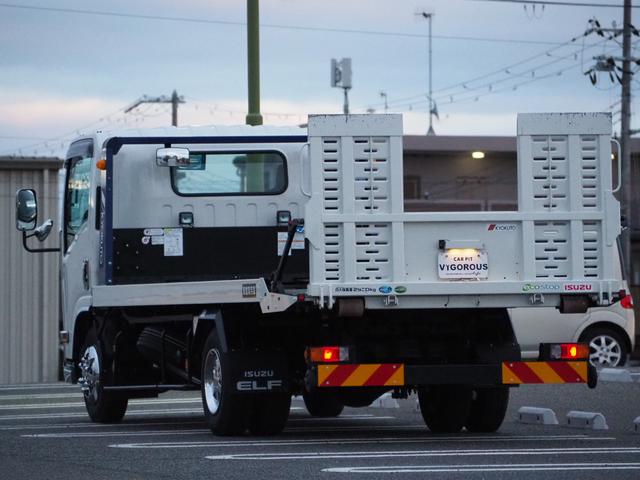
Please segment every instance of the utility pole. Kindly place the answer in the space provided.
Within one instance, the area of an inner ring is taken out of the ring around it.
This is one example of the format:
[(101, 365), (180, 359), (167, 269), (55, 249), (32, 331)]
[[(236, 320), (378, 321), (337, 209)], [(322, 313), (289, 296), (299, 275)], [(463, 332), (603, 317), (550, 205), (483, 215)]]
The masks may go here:
[(621, 111), (621, 158), (617, 160), (622, 162), (622, 214), (626, 220), (627, 228), (622, 237), (623, 242), (624, 262), (628, 281), (633, 284), (633, 264), (631, 260), (631, 236), (633, 232), (634, 223), (632, 215), (632, 177), (630, 136), (631, 106), (631, 81), (632, 77), (631, 66), (631, 22), (632, 0), (624, 0), (623, 25), (622, 86)]
[[(631, 46), (631, 36), (640, 34), (631, 23), (632, 5), (632, 0), (624, 0), (623, 7), (623, 22), (622, 29), (618, 28), (602, 28), (595, 18), (589, 21), (591, 28), (584, 34), (586, 35), (594, 32), (603, 37), (608, 33), (610, 40), (621, 34), (623, 38), (622, 47), (622, 56), (600, 55), (592, 58), (597, 62), (587, 73), (593, 85), (597, 84), (597, 72), (608, 72), (612, 82), (616, 77), (621, 85), (621, 118), (620, 141), (621, 151), (618, 160), (621, 170), (621, 214), (625, 220), (626, 228), (621, 235), (621, 240), (624, 269), (630, 283), (634, 284), (633, 273), (631, 238), (635, 225), (633, 214), (633, 206), (637, 205), (638, 189), (633, 187), (630, 138), (632, 133), (638, 132), (630, 130), (631, 118), (631, 82), (634, 72), (631, 71), (631, 64), (640, 62), (640, 59), (632, 57)], [(616, 73), (621, 71), (621, 76)]]
[(260, 110), (260, 54), (259, 31), (259, 0), (247, 0), (247, 50), (248, 72), (248, 113), (246, 117), (246, 124), (255, 126), (263, 124), (263, 120)]
[(172, 126), (178, 126), (178, 105), (181, 103), (185, 103), (184, 97), (178, 95), (176, 90), (174, 90), (170, 98), (163, 95), (156, 97), (151, 97), (144, 95), (137, 100), (131, 105), (124, 110), (124, 113), (128, 113), (136, 108), (140, 105), (146, 103), (170, 103), (172, 106)]
[(435, 135), (435, 132), (433, 128), (433, 116), (436, 111), (432, 95), (432, 21), (434, 14), (423, 11), (417, 14), (428, 20), (428, 86), (429, 116), (429, 126), (427, 135)]

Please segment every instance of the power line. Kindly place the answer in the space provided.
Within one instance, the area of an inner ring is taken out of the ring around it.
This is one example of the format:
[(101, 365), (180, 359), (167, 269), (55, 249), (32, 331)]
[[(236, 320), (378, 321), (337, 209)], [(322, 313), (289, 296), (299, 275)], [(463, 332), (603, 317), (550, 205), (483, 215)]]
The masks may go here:
[[(563, 47), (558, 47), (527, 58), (485, 74), (435, 90), (435, 92), (446, 92), (455, 89), (459, 90), (435, 97), (437, 101), (462, 94), (483, 90), (488, 88), (491, 90), (480, 97), (505, 90), (502, 89), (491, 91), (495, 85), (520, 77), (530, 74), (535, 74), (535, 72), (557, 63), (568, 58), (576, 56), (585, 50), (599, 46), (606, 42), (606, 38), (590, 45), (584, 46), (560, 57), (554, 57), (551, 53)], [(425, 98), (425, 93), (388, 101), (395, 108), (401, 108), (407, 106), (411, 106), (427, 102)], [(534, 66), (520, 72), (514, 73), (510, 71), (514, 68), (530, 62), (541, 57), (550, 57), (554, 58), (553, 60)], [(470, 86), (476, 82), (496, 75), (498, 74), (507, 74), (507, 77), (487, 82), (477, 86)], [(563, 45), (565, 47), (581, 37), (574, 37)], [(451, 101), (447, 104), (458, 103), (458, 101)], [(369, 107), (376, 106), (379, 104), (370, 104)], [(528, 81), (520, 84), (532, 83)], [(473, 99), (476, 95), (467, 98)]]
[[(0, 8), (8, 8), (49, 12), (112, 17), (159, 21), (184, 22), (204, 24), (212, 24), (232, 26), (246, 26), (246, 22), (237, 21), (206, 19), (190, 17), (174, 17), (155, 15), (125, 13), (110, 11), (77, 9), (13, 4), (7, 3), (0, 3)], [(426, 38), (426, 35), (414, 33), (336, 28), (278, 24), (261, 24), (261, 28), (276, 29), (352, 34), (402, 37), (413, 38)], [(557, 42), (534, 40), (523, 40), (483, 37), (440, 35), (435, 35), (432, 37), (443, 40), (480, 41), (498, 43), (551, 45), (558, 45)]]
[[(535, 77), (528, 80), (483, 93), (478, 94), (474, 94), (456, 99), (452, 99), (451, 101), (446, 103), (446, 105), (473, 101), (474, 102), (486, 96), (504, 92), (509, 90), (514, 91), (521, 87), (535, 82), (562, 75), (564, 72), (580, 66), (580, 62), (577, 62), (567, 66), (544, 75)], [(414, 110), (422, 111), (426, 106), (422, 107), (422, 104), (425, 104), (429, 101), (425, 100), (420, 101), (398, 106), (397, 108), (400, 109), (408, 107), (412, 110), (417, 106), (419, 107)], [(447, 97), (446, 95), (442, 97), (438, 97), (434, 100), (441, 100)]]
[[(500, 68), (494, 71), (474, 77), (473, 78), (444, 87), (435, 90), (436, 93), (472, 83), (496, 75), (530, 62), (538, 58), (546, 56), (551, 56), (552, 53), (575, 42), (578, 38), (583, 38), (592, 32), (587, 31), (583, 34), (572, 38), (569, 40), (559, 44), (554, 48), (546, 50), (540, 53)], [(424, 97), (425, 93), (417, 94), (389, 101), (389, 103), (397, 103)], [(368, 104), (369, 107), (376, 107), (382, 104), (380, 103)], [(574, 54), (582, 49), (577, 49), (572, 53)]]
[[(584, 7), (620, 8), (624, 5), (605, 4), (601, 3), (577, 2), (560, 1), (534, 0), (471, 0), (469, 1), (484, 2), (507, 3), (521, 4), (525, 5), (530, 4), (546, 5), (561, 6)], [(639, 8), (636, 6), (632, 6), (632, 8)]]

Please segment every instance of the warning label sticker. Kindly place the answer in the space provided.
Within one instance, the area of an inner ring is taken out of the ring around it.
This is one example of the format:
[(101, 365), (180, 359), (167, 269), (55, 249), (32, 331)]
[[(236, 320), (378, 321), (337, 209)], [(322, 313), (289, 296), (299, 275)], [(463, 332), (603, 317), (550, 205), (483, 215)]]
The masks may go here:
[(163, 231), (164, 252), (164, 256), (183, 256), (183, 228), (164, 228)]

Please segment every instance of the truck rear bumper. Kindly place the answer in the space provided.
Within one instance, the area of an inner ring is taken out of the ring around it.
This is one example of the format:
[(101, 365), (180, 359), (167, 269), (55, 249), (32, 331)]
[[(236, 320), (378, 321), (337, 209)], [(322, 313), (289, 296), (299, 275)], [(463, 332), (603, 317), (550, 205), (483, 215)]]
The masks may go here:
[(580, 383), (595, 387), (597, 380), (596, 370), (586, 361), (533, 361), (529, 362), (515, 361), (486, 365), (407, 365), (399, 363), (395, 364), (317, 364), (312, 366), (311, 371), (314, 376), (314, 385), (321, 388), (342, 387), (415, 387), (431, 385), (463, 385), (486, 386), (532, 384), (553, 384)]

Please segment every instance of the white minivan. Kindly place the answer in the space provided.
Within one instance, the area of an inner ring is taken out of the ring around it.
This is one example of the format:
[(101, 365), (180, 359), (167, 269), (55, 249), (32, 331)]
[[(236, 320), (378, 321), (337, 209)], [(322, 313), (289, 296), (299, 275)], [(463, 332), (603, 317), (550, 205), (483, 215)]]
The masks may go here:
[[(597, 367), (612, 367), (621, 366), (626, 363), (629, 353), (633, 351), (635, 339), (635, 319), (632, 299), (628, 287), (624, 281), (626, 294), (621, 300), (607, 307), (591, 307), (586, 313), (572, 314), (563, 314), (554, 308), (514, 308), (509, 310), (513, 327), (522, 351), (523, 358), (538, 358), (539, 343), (578, 342), (588, 343), (590, 348), (590, 362)], [(619, 257), (613, 260), (619, 274), (622, 278), (622, 271)]]

